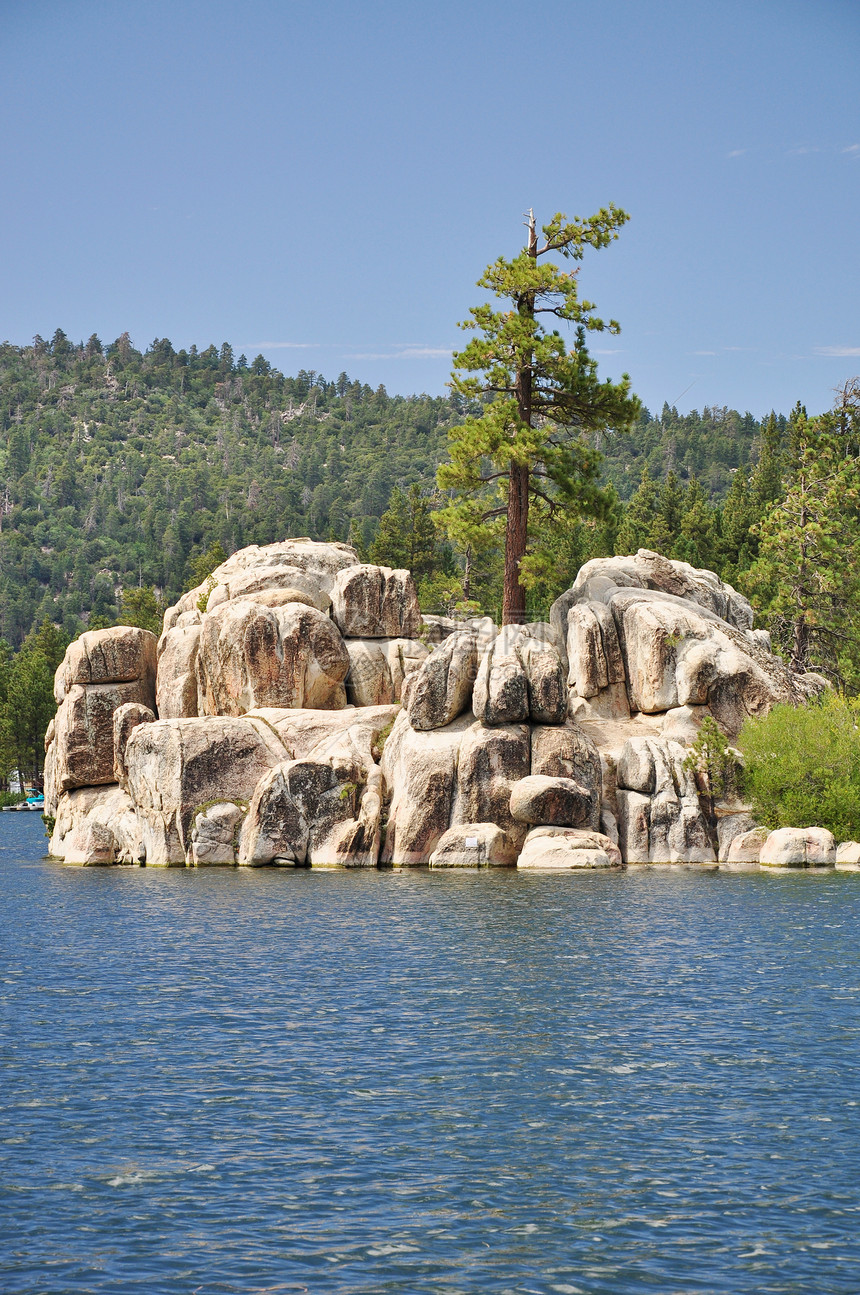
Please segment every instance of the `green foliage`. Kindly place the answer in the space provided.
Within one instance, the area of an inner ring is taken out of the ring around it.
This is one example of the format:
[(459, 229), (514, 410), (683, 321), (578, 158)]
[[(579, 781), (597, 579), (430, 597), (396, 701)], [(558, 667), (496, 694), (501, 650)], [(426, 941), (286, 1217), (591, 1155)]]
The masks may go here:
[(132, 626), (151, 631), (157, 634), (161, 633), (165, 608), (162, 599), (152, 585), (127, 589), (122, 592), (118, 621), (120, 625)]
[[(206, 582), (211, 572), (237, 547), (298, 535), (349, 540), (366, 560), (387, 512), (416, 488), (435, 519), (435, 479), (449, 431), (492, 411), (486, 393), (455, 390), (449, 397), (391, 397), (341, 373), (333, 383), (309, 370), (285, 377), (259, 356), (250, 365), (226, 346), (176, 351), (168, 339), (157, 339), (142, 353), (125, 334), (106, 346), (95, 335), (77, 346), (60, 331), (27, 347), (0, 344), (0, 635), (17, 651), (34, 625), (53, 624), (65, 642), (87, 628), (109, 627), (138, 613), (121, 610), (122, 591), (149, 589), (157, 607)], [(763, 616), (771, 617), (772, 587), (748, 587), (746, 572), (758, 556), (763, 512), (783, 499), (795, 472), (806, 415), (802, 409), (758, 423), (752, 415), (717, 407), (684, 415), (666, 405), (658, 416), (642, 408), (630, 428), (559, 415), (522, 434), (526, 451), (531, 433), (573, 440), (573, 502), (554, 480), (530, 477), (529, 545), (522, 564), (529, 616), (541, 615), (570, 582), (578, 563), (594, 556), (644, 547), (706, 563), (758, 600)], [(477, 605), (499, 617), (504, 575), (504, 514), (476, 520), (473, 508), (452, 509), (444, 500), (452, 549), (439, 542), (418, 581), (429, 599), (436, 581), (439, 602)], [(526, 271), (536, 294), (560, 272), (542, 262), (520, 269), (525, 255), (489, 268), (486, 286), (504, 288)], [(576, 370), (580, 391), (604, 391), (579, 336), (557, 361)], [(857, 416), (850, 383), (832, 416), (837, 433), (848, 445)], [(588, 244), (584, 221), (571, 246), (576, 255), (611, 238), (607, 223), (596, 221)], [(497, 316), (499, 329), (521, 334), (531, 328), (515, 301)], [(638, 519), (632, 500), (646, 468), (657, 497)], [(835, 651), (843, 683), (852, 685), (852, 647), (840, 640)], [(487, 381), (487, 371), (459, 369), (463, 383)], [(554, 362), (555, 334), (544, 333), (546, 364)], [(547, 376), (548, 400), (571, 395)], [(701, 488), (698, 506), (686, 506), (693, 477)], [(557, 222), (546, 228), (557, 242), (566, 226)], [(513, 464), (515, 446), (500, 446), (498, 453)], [(416, 558), (423, 567), (429, 539), (426, 534)], [(594, 311), (577, 297), (576, 310)]]
[(746, 582), (775, 639), (796, 671), (818, 670), (854, 692), (860, 684), (860, 627), (857, 615), (860, 584), (860, 393), (856, 386), (844, 389), (842, 408), (810, 420), (800, 408), (792, 415), (788, 473), (783, 497), (768, 510), (757, 527), (759, 553)]
[(226, 561), (228, 555), (219, 540), (215, 540), (203, 553), (189, 559), (190, 578), (186, 589), (190, 590), (204, 584), (217, 567)]
[(441, 561), (431, 502), (423, 493), (418, 483), (413, 483), (405, 493), (398, 487), (393, 488), (388, 507), (381, 517), (376, 537), (369, 549), (368, 560), (376, 564), (409, 569), (417, 581), (438, 569)]
[(49, 621), (31, 631), (19, 652), (13, 658), (5, 641), (0, 641), (0, 779), (6, 782), (14, 769), (23, 777), (38, 783), (44, 764), (44, 734), (54, 713), (53, 680), (55, 671), (64, 654), (65, 640)]
[(717, 723), (711, 716), (706, 716), (684, 762), (685, 767), (698, 774), (712, 801), (716, 799), (731, 799), (739, 792), (741, 775), (737, 754), (729, 745), (727, 739)]
[[(639, 409), (626, 374), (618, 384), (597, 379), (597, 364), (586, 348), (587, 331), (620, 331), (617, 322), (599, 319), (592, 303), (579, 296), (577, 275), (539, 258), (556, 253), (578, 261), (587, 247), (607, 247), (628, 216), (613, 206), (586, 220), (569, 221), (559, 213), (543, 229), (542, 246), (530, 215), (528, 246), (513, 259), (497, 258), (477, 284), (513, 306), (499, 311), (486, 303), (472, 309), (463, 327), (478, 333), (455, 358), (451, 388), (466, 400), (482, 402), (449, 432), (449, 462), (439, 467), (439, 486), (453, 495), (443, 514), (450, 536), (461, 548), (481, 542), (489, 522), (500, 532), (503, 518), (506, 551), (503, 619), (521, 620), (525, 611), (525, 590), (546, 576), (540, 545), (560, 515), (604, 517), (609, 503), (600, 481), (600, 455), (595, 442), (616, 428), (629, 426)], [(570, 349), (558, 329), (547, 330), (541, 321), (543, 315), (575, 325), (575, 342)]]
[(738, 742), (746, 762), (745, 788), (753, 803), (755, 817), (770, 828), (820, 826), (829, 829), (838, 840), (860, 839), (860, 703), (829, 693), (821, 702), (797, 708), (787, 705), (776, 706), (766, 718), (746, 720)]

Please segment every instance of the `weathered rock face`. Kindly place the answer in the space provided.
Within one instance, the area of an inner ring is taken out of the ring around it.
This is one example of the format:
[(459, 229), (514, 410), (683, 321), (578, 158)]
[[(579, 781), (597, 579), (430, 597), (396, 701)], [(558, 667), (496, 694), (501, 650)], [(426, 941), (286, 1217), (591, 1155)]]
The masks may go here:
[(114, 784), (114, 739), (113, 718), (115, 710), (127, 704), (137, 704), (148, 708), (152, 698), (152, 689), (147, 681), (134, 680), (126, 683), (108, 683), (87, 685), (71, 684), (56, 714), (53, 759), (53, 782), (58, 793), (82, 787)]
[(636, 737), (628, 740), (623, 747), (616, 766), (619, 845), (627, 863), (716, 863), (716, 855), (701, 808), (694, 774), (685, 764), (687, 753), (679, 744), (664, 739)]
[(224, 603), (203, 618), (197, 664), (199, 710), (204, 716), (240, 715), (259, 707), (338, 709), (346, 705), (344, 682), (351, 663), (340, 634), (326, 615), (309, 606), (293, 603), (271, 609), (244, 598)]
[(84, 685), (138, 682), (143, 696), (154, 702), (157, 650), (157, 637), (149, 631), (120, 626), (105, 629), (85, 632), (69, 646), (55, 676), (55, 699), (60, 703), (73, 685)]
[(197, 717), (198, 713), (198, 688), (196, 667), (201, 635), (201, 617), (197, 611), (183, 614), (174, 628), (165, 631), (159, 640), (156, 703), (159, 717), (165, 719)]
[(115, 786), (87, 787), (60, 796), (50, 846), (50, 853), (68, 863), (86, 866), (141, 862), (144, 853), (139, 821), (134, 804), (126, 792)]
[(543, 724), (563, 723), (567, 713), (567, 691), (562, 660), (556, 635), (550, 626), (539, 624), (503, 627), (484, 653), (479, 666), (473, 694), (473, 712), (485, 725), (499, 725), (528, 721)]
[[(420, 732), (411, 726), (406, 711), (401, 711), (385, 744), (382, 760), (382, 776), (390, 804), (381, 862), (397, 866), (426, 863), (450, 825), (457, 785), (458, 754), (464, 733), (471, 727), (471, 716), (461, 716), (443, 728)], [(473, 822), (486, 821), (476, 817)]]
[(215, 717), (157, 721), (136, 727), (128, 739), (125, 755), (128, 788), (140, 819), (147, 866), (183, 866), (191, 853), (191, 831), (196, 817), (208, 804), (230, 802), (244, 806), (250, 799), (261, 776), (289, 754), (273, 729), (262, 721), (246, 717)]
[(624, 865), (619, 849), (607, 836), (593, 831), (553, 826), (534, 827), (529, 833), (517, 862), (518, 869), (550, 871), (566, 871), (586, 869), (620, 867)]
[(184, 613), (198, 611), (202, 602), (207, 611), (229, 601), (250, 597), (262, 605), (281, 605), (292, 602), (303, 602), (327, 612), (331, 602), (331, 590), (339, 571), (359, 564), (358, 554), (350, 546), (337, 543), (319, 543), (303, 538), (287, 540), (265, 546), (249, 546), (237, 551), (215, 570), (209, 580), (184, 595), (165, 615), (164, 630), (172, 630)]
[[(752, 631), (752, 612), (747, 600), (713, 574), (641, 549), (635, 557), (598, 559), (584, 565), (572, 589), (554, 604), (550, 621), (565, 636), (573, 695), (593, 702), (624, 680), (632, 711), (659, 713), (686, 707), (707, 707), (731, 738), (736, 736), (746, 716), (763, 714), (777, 701), (799, 702), (821, 690), (819, 676), (795, 676), (771, 654), (761, 636)], [(617, 714), (618, 698), (613, 696), (613, 709)]]
[[(646, 552), (588, 563), (551, 612), (551, 623), (496, 628), (488, 618), (421, 617), (409, 572), (362, 564), (349, 546), (291, 540), (238, 552), (166, 613), (161, 639), (127, 627), (84, 634), (69, 650), (55, 680), (61, 706), (46, 736), (46, 809), (58, 815), (53, 844), (61, 855), (84, 862), (145, 859), (149, 865), (349, 866), (431, 864), (435, 867), (509, 864), (526, 841), (522, 867), (582, 868), (632, 862), (739, 865), (759, 849), (761, 833), (741, 804), (702, 808), (686, 751), (709, 714), (733, 737), (746, 715), (763, 713), (777, 700), (801, 701), (824, 685), (817, 676), (794, 676), (770, 653), (767, 635), (753, 629), (749, 603), (714, 575)], [(779, 860), (799, 851), (809, 863), (819, 846), (768, 846)]]
[(414, 639), (346, 639), (345, 643), (350, 663), (349, 672), (346, 678), (346, 695), (348, 703), (357, 707), (389, 704), (401, 701), (404, 681), (410, 675), (419, 671), (428, 654), (428, 650), (422, 642)]
[(363, 765), (340, 759), (316, 760), (306, 759), (280, 764), (262, 779), (254, 794), (240, 843), (239, 862), (252, 867), (277, 861), (303, 865), (338, 864), (338, 846), (357, 819), (365, 772)]
[(155, 704), (156, 636), (150, 632), (130, 627), (115, 627), (82, 634), (68, 649), (55, 675), (55, 695), (60, 705), (46, 735), (46, 811), (53, 814), (61, 794), (77, 788), (108, 785), (117, 781), (114, 769), (114, 712), (128, 705), (143, 707), (150, 715)]
[(600, 828), (603, 783), (601, 757), (593, 741), (573, 721), (561, 726), (534, 726), (531, 731), (531, 775), (573, 780), (588, 796), (588, 812), (581, 825), (596, 830)]
[(506, 833), (494, 823), (461, 825), (449, 829), (443, 834), (429, 860), (430, 868), (514, 867), (517, 859), (517, 845)]
[(445, 727), (466, 709), (471, 699), (477, 665), (477, 636), (468, 630), (451, 633), (424, 661), (411, 682), (407, 704), (409, 721), (413, 728), (424, 731)]
[(274, 863), (316, 867), (340, 866), (362, 867), (375, 865), (379, 856), (382, 821), (382, 774), (378, 764), (383, 744), (398, 711), (397, 706), (378, 706), (350, 713), (260, 711), (254, 717), (283, 732), (293, 758), (281, 761), (257, 783), (239, 839), (238, 862), (251, 867)]
[(529, 775), (531, 755), (530, 731), (527, 725), (512, 724), (490, 728), (475, 722), (465, 731), (460, 745), (457, 772), (457, 795), (452, 811), (451, 825), (492, 822), (503, 828), (514, 841), (521, 843), (525, 835), (525, 826), (514, 818), (511, 812), (511, 794), (515, 783)]
[(814, 827), (800, 829), (788, 827), (771, 832), (762, 846), (758, 862), (764, 867), (780, 868), (833, 867), (836, 862), (836, 843), (831, 833), (825, 829)]
[(156, 717), (150, 708), (137, 703), (126, 703), (113, 712), (114, 779), (123, 789), (127, 791), (127, 770), (125, 758), (126, 747), (131, 734), (140, 724), (154, 722)]
[(331, 591), (333, 619), (345, 637), (358, 638), (416, 638), (421, 629), (421, 619), (416, 590), (410, 573), (405, 570), (363, 564), (344, 569), (337, 577)]

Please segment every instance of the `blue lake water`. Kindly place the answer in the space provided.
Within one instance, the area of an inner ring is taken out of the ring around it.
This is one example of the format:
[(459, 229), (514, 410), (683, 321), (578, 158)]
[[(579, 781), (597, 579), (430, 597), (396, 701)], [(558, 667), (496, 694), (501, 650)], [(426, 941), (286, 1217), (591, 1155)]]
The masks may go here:
[(860, 1155), (858, 1105), (860, 874), (730, 874), (658, 869), (575, 876), (478, 873), (79, 869), (46, 862), (39, 815), (0, 815), (2, 934), (0, 961), (0, 1290), (7, 1293), (440, 1292), (640, 1293), (644, 1292), (860, 1292)]

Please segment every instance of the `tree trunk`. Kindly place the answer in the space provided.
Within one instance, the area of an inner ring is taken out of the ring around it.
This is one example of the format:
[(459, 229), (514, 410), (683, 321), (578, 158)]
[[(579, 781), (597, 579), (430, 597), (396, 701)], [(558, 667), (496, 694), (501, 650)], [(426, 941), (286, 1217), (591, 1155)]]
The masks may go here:
[(464, 601), (469, 601), (471, 594), (472, 551), (472, 545), (467, 543), (465, 551), (465, 562), (462, 589), (463, 597)]
[(504, 593), (503, 597), (502, 624), (523, 624), (526, 617), (525, 608), (526, 592), (519, 579), (519, 564), (526, 551), (529, 497), (529, 467), (513, 464), (510, 469), (505, 546)]
[[(520, 563), (526, 552), (528, 537), (529, 483), (529, 466), (512, 462), (510, 469), (507, 508), (502, 624), (520, 624), (525, 622), (526, 591), (520, 582)], [(519, 419), (528, 427), (532, 424), (532, 370), (530, 353), (525, 359), (516, 375), (516, 395)], [(530, 319), (534, 318), (535, 299), (533, 291), (522, 293), (517, 303), (520, 314)], [(529, 233), (527, 247), (528, 256), (537, 257), (537, 239), (534, 215), (530, 210), (527, 225)]]
[(793, 626), (792, 651), (790, 662), (790, 669), (797, 673), (804, 673), (808, 668), (809, 633), (805, 618), (803, 613), (796, 618)]

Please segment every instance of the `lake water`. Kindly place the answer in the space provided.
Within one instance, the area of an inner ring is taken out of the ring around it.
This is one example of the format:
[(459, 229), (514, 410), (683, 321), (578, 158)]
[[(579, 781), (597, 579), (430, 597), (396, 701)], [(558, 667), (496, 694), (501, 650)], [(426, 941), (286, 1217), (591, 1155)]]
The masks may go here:
[(0, 1016), (0, 1291), (14, 1293), (440, 1292), (607, 1292), (858, 1292), (860, 1288), (858, 1081), (860, 874), (730, 874), (661, 869), (575, 876), (478, 873), (78, 869), (47, 862), (39, 815), (0, 815), (3, 932)]

